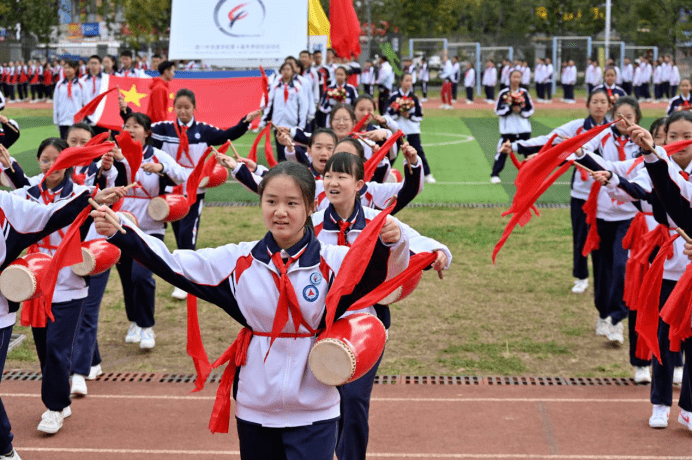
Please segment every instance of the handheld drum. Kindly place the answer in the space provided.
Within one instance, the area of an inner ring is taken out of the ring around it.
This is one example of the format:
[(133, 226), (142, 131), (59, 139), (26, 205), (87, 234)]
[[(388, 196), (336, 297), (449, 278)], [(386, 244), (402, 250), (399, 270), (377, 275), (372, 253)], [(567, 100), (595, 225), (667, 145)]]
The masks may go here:
[(380, 320), (374, 315), (363, 313), (358, 313), (336, 321), (333, 325), (330, 334), (322, 333), (318, 338), (309, 355), (309, 366), (314, 376), (321, 382), (327, 385), (338, 386), (357, 380), (371, 370), (383, 353), (386, 342), (386, 329)]
[(387, 305), (395, 303), (404, 299), (410, 295), (415, 289), (418, 285), (422, 277), (423, 272), (420, 271), (410, 277), (400, 286), (387, 296), (377, 303), (379, 304)]
[(225, 183), (228, 179), (228, 170), (222, 166), (216, 163), (213, 170), (209, 177), (207, 187), (211, 188), (220, 186)]
[(185, 217), (189, 211), (189, 207), (185, 196), (178, 194), (165, 194), (151, 199), (147, 209), (149, 216), (156, 221), (165, 222), (175, 222)]
[(81, 243), (81, 249), (83, 262), (71, 266), (73, 273), (79, 276), (91, 276), (103, 273), (117, 263), (120, 258), (121, 250), (117, 247), (109, 243), (104, 238)]
[(135, 215), (128, 211), (122, 211), (122, 210), (118, 212), (120, 213), (126, 217), (129, 220), (136, 226), (139, 227), (139, 224), (137, 219), (135, 216)]
[(52, 259), (50, 255), (39, 253), (31, 253), (12, 262), (0, 275), (0, 292), (9, 300), (15, 302), (21, 302), (41, 296), (41, 291), (39, 283), (45, 274)]
[(392, 168), (388, 176), (385, 180), (386, 183), (399, 183), (403, 181), (403, 177), (401, 173), (397, 169), (393, 168)]

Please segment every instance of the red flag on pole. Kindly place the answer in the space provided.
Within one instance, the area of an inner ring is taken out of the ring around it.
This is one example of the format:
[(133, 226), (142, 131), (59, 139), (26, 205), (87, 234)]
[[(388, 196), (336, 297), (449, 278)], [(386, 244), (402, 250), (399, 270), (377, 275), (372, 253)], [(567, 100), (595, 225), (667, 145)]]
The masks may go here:
[(352, 54), (357, 58), (361, 52), (360, 41), (360, 35), (361, 27), (353, 5), (353, 0), (331, 0), (329, 9), (330, 35), (332, 47), (340, 57), (351, 58)]

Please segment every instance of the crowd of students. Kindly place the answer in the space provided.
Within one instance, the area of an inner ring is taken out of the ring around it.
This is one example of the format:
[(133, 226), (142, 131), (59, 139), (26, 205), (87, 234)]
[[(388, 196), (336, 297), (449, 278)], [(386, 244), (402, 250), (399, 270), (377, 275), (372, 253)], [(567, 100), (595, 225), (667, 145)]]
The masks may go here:
[[(195, 119), (196, 95), (188, 89), (178, 90), (173, 101), (174, 120), (153, 121), (145, 114), (131, 111), (121, 96), (122, 138), (96, 161), (53, 171), (56, 161), (67, 148), (93, 149), (106, 141), (106, 132), (96, 139), (94, 127), (87, 121), (73, 125), (66, 112), (98, 93), (99, 80), (106, 69), (103, 58), (89, 57), (85, 76), (78, 78), (79, 64), (66, 61), (55, 90), (56, 123), (62, 137), (48, 138), (37, 147), (40, 175), (28, 178), (10, 152), (21, 131), (18, 123), (2, 118), (0, 163), (2, 172), (18, 200), (55, 210), (55, 206), (73, 202), (99, 187), (98, 201), (116, 202), (119, 215), (104, 206), (80, 227), (83, 243), (105, 237), (122, 251), (118, 268), (129, 326), (123, 342), (138, 344), (143, 351), (155, 348), (155, 273), (176, 287), (172, 296), (183, 299), (193, 295), (218, 305), (244, 326), (240, 341), (246, 342), (235, 391), (237, 429), (243, 458), (333, 459), (364, 459), (367, 447), (369, 403), (377, 367), (361, 378), (338, 388), (317, 382), (307, 365), (308, 355), (326, 315), (326, 296), (342, 268), (343, 259), (370, 222), (392, 203), (394, 215), (421, 193), (430, 170), (420, 142), (422, 106), (412, 91), (412, 74), (405, 73), (378, 113), (375, 99), (349, 86), (348, 79), (354, 75), (353, 65), (316, 66), (320, 57), (305, 51), (298, 60), (289, 56), (269, 82), (264, 108), (246, 115), (234, 127), (220, 129)], [(87, 381), (103, 373), (97, 338), (99, 308), (111, 270), (80, 278), (67, 266), (60, 271), (51, 305), (55, 321), (42, 319), (40, 304), (28, 302), (23, 306), (22, 323), (32, 328), (43, 376), (42, 399), (47, 409), (41, 416), (38, 431), (56, 434), (73, 413), (71, 397), (88, 395)], [(261, 240), (196, 251), (206, 188), (197, 187), (187, 216), (172, 223), (178, 249), (171, 254), (162, 243), (166, 226), (147, 211), (155, 197), (186, 191), (209, 146), (217, 146), (245, 135), (252, 121), (262, 115), (261, 124), (272, 123), (277, 144), (284, 149), (280, 163), (270, 169), (243, 157), (215, 154), (218, 164), (230, 169), (234, 178), (259, 196), (267, 233)], [(357, 311), (345, 311), (358, 299), (406, 269), (410, 259), (421, 253), (433, 255), (429, 268), (442, 272), (450, 266), (452, 255), (443, 243), (427, 238), (392, 216), (387, 217), (363, 275), (350, 295), (341, 296), (334, 320), (357, 312), (375, 315), (387, 329), (393, 320), (386, 299)], [(29, 251), (55, 255), (68, 232), (65, 219), (46, 228), (29, 221), (27, 230), (41, 236)], [(0, 410), (0, 459), (20, 459), (12, 447), (11, 427), (6, 414)], [(139, 167), (125, 154), (130, 142), (143, 146)], [(127, 51), (120, 55), (121, 75), (137, 72)], [(112, 234), (106, 215), (113, 217), (128, 231), (122, 239)], [(212, 417), (212, 431), (227, 431), (230, 415)], [(275, 328), (284, 307), (296, 323)], [(11, 333), (16, 305), (2, 319)], [(8, 252), (3, 269), (21, 252)], [(230, 392), (216, 404), (230, 407)], [(163, 60), (158, 68), (166, 73), (171, 63)], [(401, 174), (393, 168), (401, 155)], [(268, 289), (257, 291), (258, 282)], [(8, 193), (0, 191), (0, 202)]]

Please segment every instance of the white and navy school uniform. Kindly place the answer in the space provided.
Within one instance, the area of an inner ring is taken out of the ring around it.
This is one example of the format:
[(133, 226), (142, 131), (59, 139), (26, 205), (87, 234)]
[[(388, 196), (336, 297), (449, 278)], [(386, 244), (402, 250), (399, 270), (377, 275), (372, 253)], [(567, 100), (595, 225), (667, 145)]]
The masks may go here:
[(622, 87), (625, 91), (627, 95), (631, 95), (633, 91), (633, 87), (634, 71), (633, 65), (631, 63), (623, 66), (621, 77), (622, 77)]
[[(86, 191), (72, 196), (66, 199), (45, 205), (35, 203), (5, 191), (0, 191), (0, 224), (3, 230), (0, 240), (0, 270), (4, 270), (28, 247), (47, 237), (58, 230), (70, 225), (81, 211), (88, 205), (87, 201), (90, 196)], [(9, 301), (0, 293), (0, 373), (2, 373), (7, 355), (13, 327), (16, 321), (16, 313), (20, 306), (16, 303)], [(5, 454), (12, 451), (13, 436), (9, 419), (0, 399), (0, 451)]]
[[(193, 295), (219, 306), (244, 327), (237, 340), (248, 341), (246, 351), (237, 355), (231, 362), (245, 363), (239, 367), (229, 365), (224, 373), (224, 381), (233, 383), (241, 458), (275, 458), (276, 448), (268, 441), (267, 428), (281, 432), (283, 449), (288, 458), (331, 459), (335, 449), (340, 400), (337, 388), (318, 382), (307, 365), (308, 357), (325, 314), (325, 301), (330, 285), (339, 271), (347, 248), (321, 244), (309, 227), (296, 245), (285, 250), (280, 249), (269, 232), (261, 241), (227, 245), (195, 251), (177, 250), (171, 254), (163, 243), (144, 234), (125, 219), (121, 218), (128, 234), (113, 235), (109, 241), (122, 249), (125, 254), (137, 256), (161, 278)], [(401, 272), (408, 264), (409, 246), (403, 231), (400, 241), (390, 245), (378, 242), (363, 275), (351, 294), (340, 298), (335, 318), (341, 317), (352, 303), (385, 281)], [(300, 318), (283, 326), (281, 335), (272, 342), (271, 334), (278, 308), (288, 308), (279, 304), (281, 277), (286, 277), (289, 287), (294, 289), (298, 305), (291, 309), (291, 315), (300, 314)]]
[[(613, 173), (613, 177), (607, 187), (607, 192), (612, 199), (622, 202), (632, 202), (646, 214), (647, 226), (650, 231), (660, 223), (667, 229), (667, 237), (673, 237), (677, 235), (674, 229), (678, 227), (666, 213), (664, 206), (656, 195), (648, 171), (642, 167), (628, 177), (624, 172)], [(669, 326), (659, 319), (658, 340), (660, 348), (662, 364), (654, 359), (651, 390), (651, 403), (655, 405), (664, 405), (671, 406), (674, 368), (682, 365), (682, 357), (679, 352), (671, 353), (668, 336)], [(680, 239), (676, 239), (672, 246), (673, 253), (671, 258), (665, 259), (661, 283), (661, 294), (659, 302), (659, 310), (662, 308), (677, 282), (684, 272), (689, 260), (683, 253), (685, 243)], [(630, 362), (634, 366), (648, 366), (652, 360), (644, 360), (636, 357), (636, 351), (632, 346), (637, 343), (630, 339)], [(630, 338), (639, 337), (635, 329), (637, 311), (631, 310), (629, 319), (630, 327)], [(692, 163), (684, 171), (678, 166), (678, 173), (684, 177), (688, 177), (692, 169)], [(672, 162), (672, 168), (678, 165)]]
[(476, 73), (475, 68), (471, 67), (465, 71), (464, 78), (464, 84), (466, 92), (466, 96), (467, 102), (473, 102), (473, 96), (474, 88), (476, 81)]
[(671, 99), (666, 112), (666, 116), (669, 116), (678, 111), (683, 110), (689, 110), (692, 106), (692, 93), (688, 93), (687, 97), (681, 94)]
[(500, 74), (500, 90), (505, 89), (503, 88), (509, 87), (509, 81), (511, 69), (510, 65), (506, 64), (502, 66)]
[(519, 113), (515, 113), (512, 109), (511, 105), (505, 101), (505, 96), (511, 95), (511, 88), (506, 88), (500, 91), (495, 108), (495, 112), (499, 117), (499, 125), (501, 137), (498, 143), (493, 167), (491, 177), (498, 176), (504, 167), (507, 158), (507, 154), (500, 153), (501, 146), (505, 141), (528, 140), (531, 136), (531, 124), (529, 118), (534, 112), (534, 107), (528, 91), (524, 88), (520, 87), (516, 90), (524, 97), (524, 106)]
[(662, 68), (661, 73), (661, 95), (668, 99), (672, 96), (670, 94), (672, 71), (672, 64), (664, 62), (660, 67)]
[(364, 92), (372, 97), (374, 94), (374, 87), (376, 79), (375, 78), (375, 69), (372, 65), (370, 68), (363, 69), (361, 76), (361, 84), (362, 82)]
[(34, 101), (41, 98), (41, 91), (40, 78), (42, 73), (42, 69), (40, 65), (33, 64), (29, 69), (29, 79), (31, 95), (31, 100)]
[(462, 76), (461, 67), (459, 62), (454, 62), (456, 63), (452, 63), (452, 75), (451, 79), (452, 85), (452, 99), (454, 103), (457, 99), (458, 89), (458, 85), (461, 80)]
[[(337, 459), (365, 459), (368, 445), (369, 429), (368, 425), (370, 398), (381, 357), (371, 370), (358, 380), (338, 387), (341, 399), (340, 431), (336, 451)], [(342, 219), (331, 204), (325, 210), (314, 213), (311, 217), (317, 239), (326, 244), (350, 246), (355, 241), (367, 224), (380, 212), (370, 208), (363, 208), (359, 201), (356, 201), (353, 214), (346, 220)], [(450, 263), (452, 255), (445, 245), (423, 236), (413, 229), (397, 220), (399, 227), (408, 235), (410, 251), (414, 254), (421, 252), (441, 250), (445, 252)], [(357, 311), (349, 311), (344, 316), (355, 313), (369, 313), (377, 316), (388, 329), (391, 322), (389, 306), (377, 304)]]
[(609, 87), (607, 83), (603, 83), (594, 87), (592, 91), (603, 90), (607, 92), (610, 101), (614, 101), (621, 97), (626, 96), (626, 93), (624, 89), (615, 84)]
[[(638, 210), (630, 203), (620, 203), (611, 199), (608, 195), (605, 188), (601, 188), (598, 195), (597, 214), (597, 226), (600, 243), (599, 249), (591, 252), (594, 269), (594, 291), (595, 303), (601, 319), (611, 318), (614, 326), (628, 316), (628, 309), (623, 300), (624, 280), (628, 252), (622, 247), (622, 240)], [(627, 137), (621, 135), (614, 124), (608, 133), (602, 137), (596, 153), (609, 165), (615, 162), (633, 159), (640, 148)]]
[(671, 97), (677, 96), (678, 87), (680, 83), (681, 79), (679, 70), (677, 65), (673, 65), (671, 69), (670, 88), (671, 86)]
[(650, 84), (652, 77), (652, 67), (648, 62), (644, 62), (639, 66), (640, 70), (640, 99), (651, 99)]
[(596, 84), (595, 81), (595, 64), (589, 64), (586, 69), (585, 74), (585, 82), (587, 86), (587, 94), (591, 93)]
[(120, 77), (128, 77), (147, 78), (151, 77), (142, 70), (135, 67), (131, 67), (127, 69), (121, 68), (117, 71), (116, 71), (114, 75)]
[(20, 129), (18, 123), (12, 119), (8, 119), (8, 123), (0, 123), (0, 143), (7, 148), (11, 146), (19, 139), (20, 135)]
[[(346, 82), (342, 85), (337, 85), (339, 84), (329, 86), (321, 98), (319, 105), (318, 114), (316, 117), (317, 126), (324, 128), (329, 125), (329, 115), (335, 105), (341, 102), (353, 106), (354, 103), (358, 95), (356, 87)], [(345, 92), (345, 96), (343, 100), (339, 101), (329, 97), (329, 91), (343, 89)]]
[(564, 99), (568, 102), (574, 101), (574, 86), (577, 80), (577, 71), (576, 66), (571, 66), (567, 65), (563, 74), (562, 81), (564, 93)]
[[(192, 170), (181, 166), (167, 153), (148, 144), (144, 149), (142, 165), (149, 163), (158, 163), (163, 165), (163, 176), (147, 172), (140, 167), (135, 176), (135, 180), (141, 187), (129, 189), (121, 209), (132, 213), (136, 218), (141, 231), (162, 241), (165, 233), (165, 223), (153, 220), (148, 214), (147, 209), (152, 198), (164, 194), (166, 188), (170, 183), (177, 184), (183, 184), (189, 176)], [(135, 322), (139, 328), (149, 328), (155, 325), (155, 292), (156, 284), (151, 271), (144, 265), (123, 253), (117, 266), (122, 285), (127, 317), (130, 322)], [(125, 158), (122, 162), (127, 178), (132, 177), (129, 164)]]
[(552, 63), (548, 63), (550, 64), (546, 64), (545, 71), (544, 89), (545, 93), (545, 100), (552, 103), (552, 87), (553, 81), (554, 67)]
[[(274, 125), (282, 127), (297, 127), (302, 129), (306, 128), (309, 107), (310, 101), (307, 100), (305, 92), (301, 91), (301, 86), (298, 80), (293, 79), (287, 83), (280, 78), (279, 78), (270, 86), (269, 95), (269, 102), (263, 116), (261, 124), (265, 125), (271, 120)], [(278, 161), (285, 161), (284, 146), (279, 143), (275, 135), (275, 142)]]
[(413, 63), (405, 70), (410, 74), (411, 74), (412, 80), (412, 88), (414, 92), (415, 90), (415, 86), (417, 82), (417, 77), (418, 75), (416, 71), (416, 65), (417, 64)]
[(427, 99), (427, 87), (429, 80), (429, 73), (427, 60), (426, 62), (422, 62), (420, 67), (419, 74), (419, 78), (421, 82), (421, 86), (423, 97), (423, 99)]
[[(405, 92), (400, 89), (393, 93), (388, 102), (387, 116), (397, 122), (401, 131), (403, 131), (410, 145), (416, 149), (418, 155), (423, 163), (424, 175), (432, 174), (422, 146), (420, 137), (421, 131), (420, 125), (423, 119), (423, 111), (419, 100), (412, 90)], [(414, 104), (408, 111), (409, 117), (407, 118), (398, 112), (392, 105), (398, 98), (407, 98), (412, 99)]]
[(653, 72), (654, 97), (655, 101), (659, 100), (663, 97), (662, 92), (662, 81), (663, 65), (656, 65)]
[(85, 95), (84, 88), (81, 82), (75, 77), (71, 82), (66, 79), (61, 80), (57, 85), (53, 97), (53, 119), (54, 123), (59, 129), (61, 138), (66, 140), (69, 127), (74, 124), (74, 116), (85, 104)]
[[(50, 411), (61, 411), (71, 404), (69, 378), (73, 341), (81, 314), (83, 302), (88, 292), (88, 278), (77, 276), (69, 266), (59, 270), (51, 307), (55, 322), (47, 321), (46, 326), (37, 328), (32, 325), (32, 331), (43, 375), (41, 395), (44, 404)], [(48, 190), (44, 183), (24, 187), (11, 192), (17, 196), (41, 205), (46, 205), (69, 200), (91, 189), (73, 184), (70, 177), (66, 177), (54, 190)], [(37, 243), (34, 251), (54, 256), (69, 226), (54, 232)], [(41, 181), (43, 177), (42, 173), (37, 179)]]
[(543, 101), (544, 97), (544, 83), (543, 81), (545, 69), (545, 64), (540, 64), (540, 63), (536, 65), (534, 72), (534, 81), (539, 102)]
[(393, 88), (395, 76), (392, 66), (389, 62), (384, 62), (379, 66), (378, 73), (377, 84), (379, 89), (378, 96), (378, 110), (383, 116), (387, 109), (386, 104), (389, 99), (389, 96)]
[(530, 88), (531, 78), (531, 70), (529, 66), (527, 66), (522, 68), (522, 74), (521, 85), (526, 88)]
[[(692, 230), (692, 215), (690, 204), (692, 197), (692, 185), (689, 181), (690, 166), (683, 172), (676, 162), (667, 157), (663, 148), (657, 146), (657, 152), (665, 158), (660, 160), (653, 154), (645, 155), (644, 165), (648, 173), (656, 193), (660, 199), (659, 203), (664, 208), (670, 223), (669, 227), (680, 227), (687, 232)], [(692, 353), (692, 339), (688, 338), (682, 342), (681, 350), (685, 353), (685, 366), (681, 391), (678, 406), (685, 411), (692, 411), (691, 386), (689, 370)], [(664, 269), (664, 279), (661, 288), (662, 297), (669, 294), (668, 290), (672, 291), (670, 284), (666, 284), (666, 279), (679, 279), (690, 260), (685, 256), (679, 258), (679, 263), (674, 271), (669, 271), (669, 264), (675, 264), (676, 257), (679, 253), (678, 244), (679, 237), (674, 243), (674, 256), (672, 260), (667, 260)], [(672, 395), (668, 394), (668, 388), (672, 389), (672, 381), (669, 377), (670, 373), (670, 367), (677, 364), (669, 359), (663, 361), (663, 365), (657, 365), (656, 374), (661, 376), (661, 381), (664, 386), (662, 392), (655, 394), (653, 387), (651, 393), (651, 401), (658, 399), (668, 405), (668, 401), (672, 401)], [(668, 331), (661, 332), (664, 322), (659, 322), (659, 344), (661, 348), (661, 358), (665, 359), (663, 345), (667, 343)], [(665, 334), (665, 342), (661, 343), (661, 333)]]
[(497, 82), (497, 70), (495, 66), (490, 67), (486, 67), (483, 73), (482, 82), (485, 92), (486, 97), (486, 101), (494, 101), (494, 95), (495, 89)]
[[(198, 121), (194, 117), (185, 125), (179, 120), (158, 122), (153, 124), (151, 137), (153, 146), (165, 152), (181, 166), (191, 171), (195, 166), (204, 153), (208, 146), (222, 144), (228, 140), (236, 140), (246, 133), (250, 125), (244, 117), (234, 126), (226, 130)], [(189, 213), (182, 219), (171, 224), (178, 248), (183, 249), (195, 249), (202, 211), (204, 206), (206, 188), (198, 188), (196, 201), (190, 208)], [(188, 150), (179, 152), (181, 136), (186, 136), (188, 140)]]

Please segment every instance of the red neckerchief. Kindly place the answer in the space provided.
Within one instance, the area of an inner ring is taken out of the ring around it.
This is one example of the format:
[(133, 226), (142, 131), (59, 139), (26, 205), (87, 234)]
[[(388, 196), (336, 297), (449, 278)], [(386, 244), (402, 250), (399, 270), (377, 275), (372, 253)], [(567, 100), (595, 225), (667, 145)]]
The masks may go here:
[(289, 95), (288, 84), (282, 82), (284, 89), (283, 93), (284, 95), (284, 100), (285, 104), (288, 100), (289, 98)]
[(174, 124), (175, 131), (179, 139), (179, 146), (176, 155), (176, 160), (179, 164), (183, 153), (189, 160), (191, 165), (195, 165), (189, 154), (189, 140), (187, 134), (188, 126), (183, 124), (182, 129), (179, 125), (177, 120)]
[(67, 92), (68, 90), (68, 98), (72, 98), (72, 80), (68, 81)]
[(619, 160), (622, 161), (626, 160), (626, 156), (625, 152), (624, 147), (630, 139), (626, 137), (620, 138), (621, 137), (617, 137), (615, 138), (614, 138), (617, 144)]
[(349, 228), (352, 224), (350, 221), (340, 220), (338, 224), (340, 229), (339, 230), (337, 245), (342, 246), (351, 246), (347, 239), (347, 232)]
[(689, 178), (690, 174), (684, 171), (680, 171), (680, 175), (687, 181), (689, 181)]

